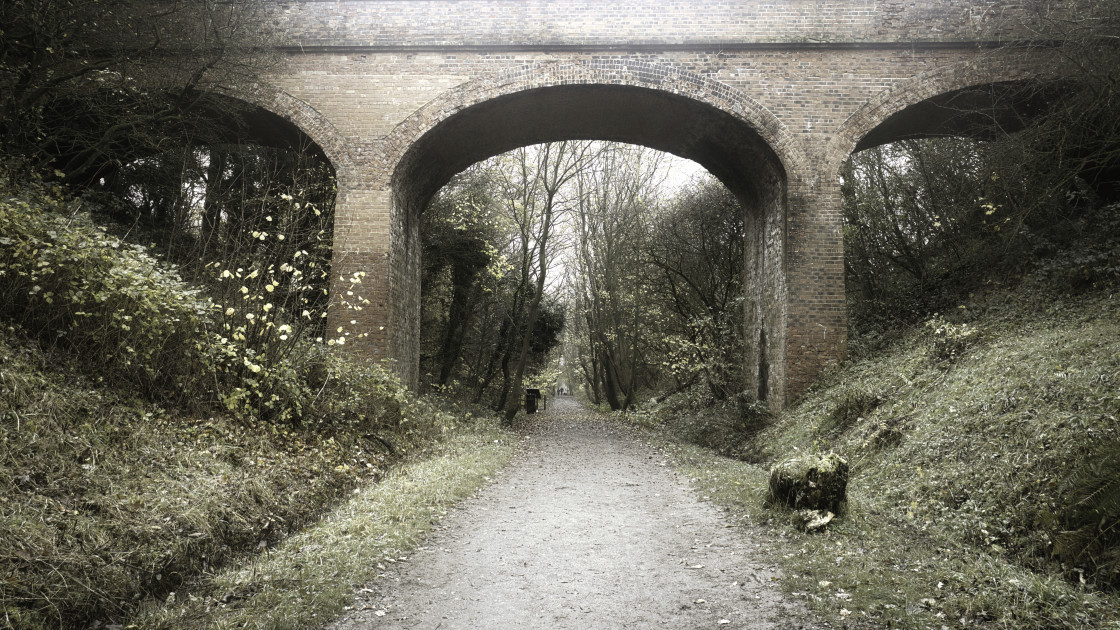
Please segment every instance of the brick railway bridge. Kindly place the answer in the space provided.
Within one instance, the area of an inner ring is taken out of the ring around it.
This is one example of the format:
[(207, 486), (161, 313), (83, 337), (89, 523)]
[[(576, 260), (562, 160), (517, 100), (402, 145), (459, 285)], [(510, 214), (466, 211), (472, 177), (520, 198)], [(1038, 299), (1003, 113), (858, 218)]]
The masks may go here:
[(419, 214), (442, 185), (472, 163), (523, 145), (568, 139), (603, 139), (644, 145), (697, 161), (730, 188), (747, 211), (746, 311), (748, 387), (768, 393), (773, 407), (783, 407), (809, 386), (821, 370), (846, 356), (846, 335), (840, 169), (852, 151), (910, 137), (983, 134), (995, 125), (1016, 125), (1033, 104), (1010, 97), (1021, 82), (1062, 76), (1052, 47), (1029, 45), (1026, 8), (997, 0), (292, 0), (276, 3), (275, 27), (283, 36), (286, 68), (250, 99), (299, 128), (320, 147), (336, 168), (337, 186), (333, 296), (345, 294), (351, 272), (368, 272), (361, 290), (373, 305), (350, 313), (335, 298), (329, 329), (352, 319), (369, 335), (356, 350), (372, 358), (392, 358), (406, 383), (417, 383), (420, 271)]

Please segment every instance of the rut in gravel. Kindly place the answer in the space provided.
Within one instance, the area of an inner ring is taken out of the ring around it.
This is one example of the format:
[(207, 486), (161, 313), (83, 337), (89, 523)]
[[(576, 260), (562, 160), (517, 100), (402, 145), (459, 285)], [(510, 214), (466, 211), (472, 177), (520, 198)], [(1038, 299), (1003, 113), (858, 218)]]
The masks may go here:
[(700, 501), (660, 454), (640, 442), (630, 430), (561, 397), (547, 411), (531, 417), (524, 444), (515, 460), (489, 485), (451, 511), (425, 545), (362, 593), (349, 616), (331, 626), (333, 630), (376, 628), (712, 628), (789, 629), (806, 627), (804, 612), (777, 591), (775, 569), (756, 558), (759, 544), (745, 528), (730, 527), (715, 507)]

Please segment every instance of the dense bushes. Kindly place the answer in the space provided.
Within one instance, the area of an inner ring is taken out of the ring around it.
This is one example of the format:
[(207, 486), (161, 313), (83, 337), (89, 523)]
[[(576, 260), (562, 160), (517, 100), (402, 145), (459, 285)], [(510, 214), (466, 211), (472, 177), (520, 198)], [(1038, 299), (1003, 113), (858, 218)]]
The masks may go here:
[[(396, 425), (404, 399), (399, 382), (381, 366), (353, 366), (328, 349), (359, 333), (343, 329), (327, 340), (322, 337), (323, 305), (302, 296), (317, 289), (316, 285), (299, 279), (314, 275), (316, 257), (297, 249), (288, 263), (221, 269), (211, 265), (218, 300), (204, 287), (183, 282), (176, 268), (153, 257), (146, 248), (112, 236), (82, 212), (82, 200), (68, 197), (60, 186), (20, 175), (16, 167), (8, 165), (0, 173), (0, 282), (6, 297), (0, 316), (32, 335), (61, 362), (75, 361), (106, 386), (136, 394), (150, 401), (203, 409), (224, 409), (244, 421), (266, 420), (291, 424), (305, 421)], [(360, 274), (351, 279), (354, 289), (361, 283)], [(361, 308), (360, 296), (354, 298), (351, 308)]]
[(1103, 229), (1109, 210), (1064, 195), (1053, 175), (1041, 176), (1036, 170), (1046, 170), (1046, 165), (1013, 163), (1013, 156), (1022, 156), (1021, 139), (1012, 137), (1000, 142), (982, 142), (960, 139), (911, 140), (864, 151), (852, 156), (844, 173), (845, 261), (850, 309), (856, 334), (879, 332), (891, 326), (917, 324), (934, 312), (955, 309), (973, 294), (1016, 281), (1025, 274), (1045, 268), (1054, 280), (1085, 278), (1070, 285), (1082, 288), (1109, 282), (1108, 256), (1094, 257), (1089, 252), (1101, 252), (1115, 235)]
[(1, 317), (30, 331), (47, 348), (82, 357), (84, 366), (108, 382), (137, 389), (138, 393), (152, 397), (175, 397), (198, 389), (213, 358), (206, 331), (214, 327), (215, 305), (203, 297), (199, 289), (183, 282), (174, 269), (149, 256), (143, 247), (122, 242), (78, 212), (80, 201), (68, 199), (60, 187), (34, 179), (19, 180), (12, 166), (0, 170), (0, 287), (5, 297), (0, 310)]
[[(0, 411), (0, 618), (20, 628), (77, 628), (120, 619), (232, 557), (279, 541), (364, 479), (382, 472), (390, 458), (442, 437), (471, 416), (429, 400), (417, 400), (388, 368), (350, 360), (332, 348), (358, 332), (344, 330), (325, 340), (321, 335), (321, 309), (303, 301), (292, 271), (269, 265), (228, 269), (206, 265), (216, 277), (209, 287), (183, 281), (176, 266), (155, 259), (149, 248), (124, 241), (94, 223), (83, 211), (86, 202), (9, 164), (0, 171)], [(295, 269), (314, 256), (300, 253), (290, 266)], [(360, 295), (360, 273), (352, 287)], [(287, 308), (279, 301), (291, 291)]]
[(773, 416), (767, 404), (744, 392), (729, 400), (717, 400), (713, 396), (709, 387), (698, 386), (683, 390), (667, 397), (659, 402), (653, 401), (639, 410), (630, 412), (629, 418), (638, 424), (661, 431), (682, 442), (694, 444), (711, 449), (723, 455), (751, 461), (755, 460), (757, 448), (752, 439), (771, 421)]

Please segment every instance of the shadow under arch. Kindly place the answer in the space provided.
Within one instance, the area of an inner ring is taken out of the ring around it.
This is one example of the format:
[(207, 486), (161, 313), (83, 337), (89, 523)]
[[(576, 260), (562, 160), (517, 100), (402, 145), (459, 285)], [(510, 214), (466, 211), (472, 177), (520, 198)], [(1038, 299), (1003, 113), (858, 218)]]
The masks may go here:
[(455, 175), (478, 161), (527, 145), (564, 140), (606, 140), (642, 145), (695, 161), (712, 173), (748, 206), (755, 205), (775, 182), (786, 178), (782, 161), (770, 143), (748, 122), (714, 106), (679, 95), (645, 87), (605, 84), (581, 84), (535, 88), (501, 95), (466, 108), (439, 122), (415, 141), (398, 163), (391, 179), (396, 201), (407, 208), (422, 210), (435, 193)]
[(207, 96), (219, 106), (214, 108), (213, 125), (219, 134), (225, 134), (232, 138), (242, 138), (261, 145), (276, 148), (312, 151), (330, 164), (333, 171), (338, 172), (340, 166), (351, 163), (351, 158), (346, 143), (337, 129), (314, 110), (301, 101), (280, 90), (272, 90), (261, 94), (242, 94), (215, 92)]
[(833, 137), (833, 155), (839, 157), (838, 164), (854, 152), (900, 140), (936, 137), (970, 137), (983, 139), (1020, 130), (1048, 109), (1055, 99), (1060, 99), (1069, 82), (1063, 79), (1060, 66), (1031, 59), (1011, 58), (995, 58), (940, 67), (910, 78), (878, 94), (845, 120)]
[(1021, 80), (970, 86), (941, 94), (909, 106), (889, 116), (859, 139), (854, 148), (856, 152), (901, 140), (941, 137), (965, 137), (985, 140), (1020, 131), (1051, 109), (1054, 102), (1066, 91), (1068, 84), (1064, 82), (1040, 82), (1033, 80)]
[(272, 107), (292, 99), (277, 93), (265, 98), (219, 91), (198, 91), (183, 93), (156, 93), (125, 115), (132, 115), (138, 122), (131, 125), (121, 125), (120, 116), (106, 108), (93, 109), (83, 106), (80, 100), (62, 98), (53, 100), (47, 115), (57, 123), (65, 117), (67, 125), (100, 134), (96, 143), (82, 143), (82, 134), (70, 134), (78, 141), (52, 143), (50, 148), (56, 169), (66, 172), (69, 183), (91, 189), (101, 189), (131, 163), (163, 154), (172, 146), (206, 146), (252, 144), (272, 148), (309, 152), (324, 160), (336, 171), (336, 165), (349, 159), (347, 153), (334, 149), (345, 145), (338, 141), (337, 133), (323, 133), (323, 127), (331, 128), (318, 117), (301, 111), (297, 106), (286, 109)]
[[(786, 291), (784, 274), (787, 171), (778, 151), (786, 147), (783, 128), (771, 117), (757, 124), (740, 115), (744, 108), (728, 102), (727, 110), (676, 90), (644, 85), (578, 79), (494, 94), (462, 108), (435, 103), (428, 107), (444, 115), (406, 146), (391, 176), (394, 234), (402, 235), (391, 244), (389, 269), (406, 269), (409, 277), (419, 273), (419, 215), (436, 192), (457, 173), (479, 161), (522, 146), (562, 140), (607, 140), (642, 145), (695, 161), (717, 177), (738, 198), (746, 214), (745, 273), (745, 328), (749, 344), (744, 359), (749, 377), (745, 387), (784, 405)], [(405, 279), (397, 291), (394, 337), (389, 340), (394, 355), (405, 360), (398, 366), (406, 383), (416, 383), (419, 297), (418, 279)], [(710, 99), (711, 90), (700, 90)]]

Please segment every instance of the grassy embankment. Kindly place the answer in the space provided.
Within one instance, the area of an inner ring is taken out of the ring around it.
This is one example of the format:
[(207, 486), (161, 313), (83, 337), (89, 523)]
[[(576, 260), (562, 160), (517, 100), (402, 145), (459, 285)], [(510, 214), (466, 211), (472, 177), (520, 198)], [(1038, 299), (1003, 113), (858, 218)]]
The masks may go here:
[[(666, 408), (643, 420), (682, 440), (671, 447), (682, 467), (704, 493), (746, 522), (769, 525), (782, 539), (775, 558), (786, 570), (785, 586), (837, 627), (904, 628), (1120, 628), (1120, 421), (1120, 297), (1104, 294), (1043, 299), (1028, 292), (996, 297), (961, 310), (958, 325), (939, 319), (873, 354), (849, 362), (826, 377), (788, 412), (756, 423), (729, 410), (694, 413)], [(848, 512), (821, 534), (800, 533), (790, 513), (763, 508), (770, 468), (776, 461), (805, 452), (838, 452), (852, 464)], [(702, 443), (734, 457), (721, 457), (695, 443)]]
[[(299, 431), (248, 427), (223, 417), (199, 418), (172, 416), (158, 408), (130, 403), (44, 364), (35, 350), (7, 339), (0, 341), (0, 389), (6, 414), (0, 457), (0, 553), (3, 557), (2, 628), (82, 627), (91, 620), (127, 620), (141, 628), (201, 628), (233, 623), (265, 628), (306, 628), (343, 610), (359, 586), (376, 577), (378, 563), (404, 554), (453, 502), (471, 492), (508, 459), (515, 444), (493, 419), (475, 419), (434, 438), (424, 438), (402, 462), (356, 433), (337, 432), (329, 438)], [(387, 431), (384, 436), (402, 446), (408, 442)]]
[(0, 434), (0, 629), (84, 628), (121, 622), (139, 627), (305, 627), (343, 609), (356, 586), (373, 577), (380, 559), (401, 555), (450, 502), (470, 492), (511, 455), (512, 438), (498, 429), (496, 419), (441, 409), (442, 402), (412, 399), (386, 369), (350, 363), (298, 334), (298, 319), (284, 319), (265, 291), (247, 291), (239, 304), (217, 304), (144, 249), (107, 234), (76, 210), (81, 206), (56, 186), (0, 169)]
[(216, 573), (203, 587), (184, 598), (171, 594), (164, 604), (147, 607), (133, 621), (135, 627), (157, 629), (258, 628), (299, 630), (318, 627), (351, 607), (356, 590), (378, 578), (387, 565), (404, 559), (452, 504), (481, 487), (512, 455), (514, 442), (493, 422), (484, 429), (456, 434), (393, 470), (381, 482), (356, 489), (353, 497), (317, 522), (270, 551)]

